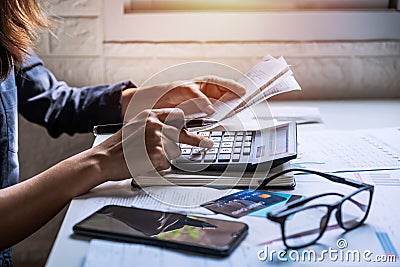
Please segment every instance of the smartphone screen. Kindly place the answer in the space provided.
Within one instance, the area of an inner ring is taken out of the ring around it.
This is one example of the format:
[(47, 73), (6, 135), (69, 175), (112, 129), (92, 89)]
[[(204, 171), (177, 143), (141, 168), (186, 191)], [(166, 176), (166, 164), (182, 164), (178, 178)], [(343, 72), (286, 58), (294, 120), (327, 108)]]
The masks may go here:
[(161, 246), (192, 251), (202, 253), (224, 256), (228, 255), (243, 239), (247, 235), (248, 227), (245, 223), (230, 221), (165, 212), (128, 207), (116, 206), (106, 206), (74, 226), (74, 232), (80, 234), (103, 238)]

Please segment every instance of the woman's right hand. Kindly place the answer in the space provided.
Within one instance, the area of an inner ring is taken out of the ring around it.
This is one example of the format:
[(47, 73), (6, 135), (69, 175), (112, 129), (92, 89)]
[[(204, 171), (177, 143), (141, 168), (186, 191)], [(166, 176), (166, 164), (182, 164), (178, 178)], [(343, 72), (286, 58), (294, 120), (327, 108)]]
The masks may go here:
[(182, 143), (200, 147), (209, 148), (213, 147), (213, 142), (209, 139), (190, 133), (185, 129), (180, 129), (175, 125), (184, 125), (184, 114), (182, 110), (174, 108), (168, 109), (156, 109), (143, 111), (126, 123), (122, 130), (121, 130), (97, 146), (92, 148), (95, 152), (104, 181), (109, 180), (120, 180), (128, 178), (168, 169), (170, 166), (170, 160), (178, 157), (181, 153), (177, 143)]

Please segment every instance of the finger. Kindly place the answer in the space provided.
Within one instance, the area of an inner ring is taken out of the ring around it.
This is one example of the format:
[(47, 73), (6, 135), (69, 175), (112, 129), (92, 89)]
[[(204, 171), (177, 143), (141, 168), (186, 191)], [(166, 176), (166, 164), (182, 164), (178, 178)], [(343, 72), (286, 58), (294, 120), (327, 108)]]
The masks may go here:
[(235, 99), (239, 98), (239, 96), (232, 92), (228, 91), (222, 95), (218, 100), (222, 102), (226, 102), (225, 103)]
[(233, 92), (228, 89), (221, 86), (208, 83), (205, 83), (201, 85), (202, 90), (210, 99), (213, 103), (215, 106), (216, 101), (227, 103), (227, 102), (240, 98), (240, 96)]
[(183, 129), (179, 129), (173, 126), (165, 125), (162, 128), (162, 137), (167, 139), (173, 142), (178, 143), (179, 141), (180, 131)]
[(177, 143), (172, 141), (167, 138), (163, 138), (163, 147), (168, 160), (172, 160), (180, 156), (181, 155), (181, 151)]
[(160, 171), (168, 169), (170, 167), (170, 163), (161, 144), (159, 145), (153, 146), (148, 148), (148, 155), (150, 159), (151, 163), (155, 170)]
[(167, 125), (170, 125), (175, 127), (179, 129), (183, 128), (185, 124), (185, 116), (184, 111), (178, 108), (166, 108), (164, 109), (157, 109), (151, 110), (149, 116), (153, 116), (155, 117), (160, 121)]
[[(205, 111), (204, 104), (203, 106), (199, 108), (196, 104), (195, 101), (197, 100), (193, 99), (189, 99), (191, 100), (186, 100), (180, 104), (179, 104), (176, 106), (183, 110), (186, 115), (198, 114), (202, 114), (211, 115), (214, 113), (214, 108), (213, 106), (209, 106), (212, 108), (208, 110), (210, 111), (205, 112), (204, 109)], [(212, 99), (208, 99), (212, 102), (214, 101)]]
[(204, 93), (211, 101), (214, 99), (218, 99), (229, 89), (223, 88), (223, 90), (222, 90), (215, 84), (209, 83), (203, 82), (205, 83), (199, 83), (200, 87), (200, 91)]
[(191, 83), (181, 87), (181, 93), (186, 96), (187, 102), (193, 104), (198, 109), (202, 112), (204, 112), (207, 114), (212, 114), (216, 111), (215, 110), (211, 102), (207, 96), (201, 91), (199, 85), (195, 83)]
[(246, 94), (246, 88), (241, 84), (231, 79), (228, 79), (216, 76), (206, 76), (196, 79), (200, 82), (205, 83), (215, 84), (219, 86), (219, 90), (221, 90), (221, 86), (223, 89), (227, 89), (232, 92), (239, 96), (242, 96)]
[(183, 130), (180, 132), (179, 141), (181, 143), (186, 144), (198, 147), (208, 148), (212, 148), (214, 144), (214, 142), (210, 139), (191, 133), (190, 134), (187, 130)]

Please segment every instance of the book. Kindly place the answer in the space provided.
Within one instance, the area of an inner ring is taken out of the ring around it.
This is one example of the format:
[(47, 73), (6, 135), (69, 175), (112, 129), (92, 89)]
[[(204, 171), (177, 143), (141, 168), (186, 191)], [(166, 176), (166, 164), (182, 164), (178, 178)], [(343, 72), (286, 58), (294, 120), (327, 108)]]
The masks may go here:
[[(218, 187), (241, 188), (256, 188), (261, 184), (264, 179), (284, 170), (289, 169), (291, 165), (287, 162), (272, 169), (268, 172), (255, 172), (233, 173), (235, 172), (226, 173), (207, 171), (196, 173), (190, 173), (178, 170), (172, 170), (161, 173), (163, 179), (156, 175), (152, 176), (141, 176), (133, 178), (133, 183), (142, 186), (140, 187), (153, 186), (169, 186), (173, 185), (184, 186), (207, 186)], [(289, 173), (281, 176), (270, 182), (267, 186), (267, 188), (285, 188), (290, 189), (295, 187), (295, 180), (293, 174)]]

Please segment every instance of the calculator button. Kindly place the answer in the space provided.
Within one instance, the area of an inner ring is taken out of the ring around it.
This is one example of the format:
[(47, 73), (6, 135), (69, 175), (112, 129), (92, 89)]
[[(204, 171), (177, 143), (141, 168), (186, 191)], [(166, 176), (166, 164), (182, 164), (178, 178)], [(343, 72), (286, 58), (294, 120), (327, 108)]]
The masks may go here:
[(220, 155), (218, 159), (219, 162), (229, 162), (231, 158), (231, 155), (229, 154), (222, 154), (224, 155)]
[(202, 157), (200, 156), (194, 157), (196, 156), (193, 156), (187, 159), (192, 162), (201, 162), (202, 161)]
[(240, 154), (233, 154), (232, 159), (234, 162), (238, 162), (240, 159)]
[(236, 142), (235, 145), (235, 147), (242, 147), (242, 142)]
[(221, 145), (222, 148), (229, 148), (233, 147), (233, 142), (223, 142)]
[(231, 131), (227, 131), (226, 133), (225, 131), (224, 137), (233, 136), (235, 136), (235, 132)]
[(245, 147), (243, 150), (243, 154), (245, 155), (249, 155), (251, 150), (250, 151), (250, 147)]
[(223, 131), (215, 131), (211, 132), (210, 136), (213, 137), (221, 137), (223, 133), (221, 132)]
[(183, 155), (190, 155), (192, 149), (181, 149), (182, 156)]
[(207, 154), (204, 159), (205, 162), (214, 162), (216, 159), (216, 155), (214, 154), (215, 155), (211, 155)]
[(200, 154), (204, 151), (206, 150), (203, 148), (193, 148), (192, 154)]
[(246, 155), (242, 155), (240, 159), (240, 162), (244, 163), (248, 163), (250, 158), (250, 156)]
[(203, 153), (194, 153), (194, 152), (189, 156), (185, 156), (191, 161), (201, 161), (201, 160), (203, 157)]
[(246, 136), (252, 136), (252, 132), (251, 131), (247, 131), (246, 134)]
[(219, 148), (220, 144), (219, 142), (214, 142), (213, 148)]
[(206, 137), (208, 138), (210, 136), (210, 132), (201, 132), (197, 135), (201, 136)]
[(221, 141), (221, 137), (210, 137), (211, 140), (215, 142), (220, 142)]
[(245, 139), (245, 141), (251, 141), (252, 140), (252, 136), (246, 136)]
[(240, 141), (239, 142), (243, 141), (243, 136), (237, 136), (236, 139), (236, 141)]
[(245, 142), (244, 145), (244, 147), (251, 147), (251, 142)]
[(185, 144), (180, 144), (180, 147), (183, 149), (190, 149), (193, 147), (191, 145)]
[(232, 148), (221, 148), (220, 150), (220, 154), (231, 154), (232, 152)]
[(208, 149), (206, 152), (206, 154), (217, 154), (218, 153), (218, 149), (216, 148), (211, 148), (213, 149)]
[(234, 153), (236, 154), (240, 154), (242, 150), (241, 148), (234, 148)]
[(177, 158), (176, 161), (177, 163), (181, 163), (196, 162), (200, 162), (202, 159), (202, 154), (199, 154), (195, 155), (183, 155)]
[(243, 132), (237, 132), (237, 136), (242, 136), (246, 133)]
[(234, 138), (235, 139), (232, 135), (232, 137), (226, 137), (224, 136), (222, 140), (224, 142), (234, 142)]

